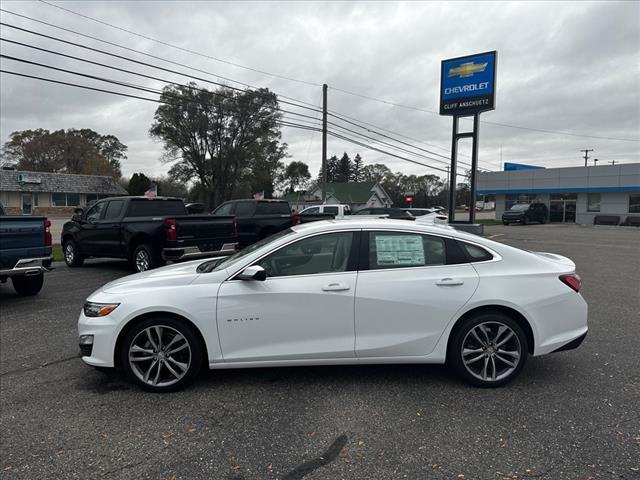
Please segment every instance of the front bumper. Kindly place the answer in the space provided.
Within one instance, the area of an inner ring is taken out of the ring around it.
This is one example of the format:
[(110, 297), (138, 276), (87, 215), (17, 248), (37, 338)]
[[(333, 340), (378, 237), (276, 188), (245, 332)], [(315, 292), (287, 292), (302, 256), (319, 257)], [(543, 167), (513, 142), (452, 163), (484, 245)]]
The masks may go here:
[(201, 251), (197, 246), (172, 248), (166, 248), (162, 250), (162, 259), (169, 261), (175, 261), (192, 260), (216, 256), (227, 256), (236, 252), (238, 247), (238, 243), (224, 243), (220, 250), (206, 251)]
[(93, 336), (93, 341), (90, 349), (88, 345), (80, 346), (80, 355), (83, 361), (91, 366), (110, 367), (114, 367), (114, 354), (118, 331), (118, 321), (110, 315), (102, 317), (86, 317), (82, 311), (78, 321), (78, 339), (83, 336)]
[(17, 261), (13, 268), (9, 269), (0, 270), (0, 276), (5, 277), (25, 276), (38, 275), (44, 272), (52, 271), (51, 265), (53, 258), (52, 256), (45, 256), (47, 257), (42, 257), (21, 259)]

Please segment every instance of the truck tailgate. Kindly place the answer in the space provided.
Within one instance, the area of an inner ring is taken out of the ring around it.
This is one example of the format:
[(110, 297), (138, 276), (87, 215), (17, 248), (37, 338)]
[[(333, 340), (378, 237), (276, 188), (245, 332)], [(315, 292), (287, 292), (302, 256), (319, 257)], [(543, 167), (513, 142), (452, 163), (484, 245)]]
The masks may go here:
[(40, 257), (46, 255), (48, 250), (44, 247), (44, 217), (15, 216), (2, 216), (0, 219), (0, 263), (2, 268), (9, 268), (14, 266), (17, 258)]
[(219, 250), (224, 243), (235, 242), (235, 235), (234, 216), (192, 215), (188, 216), (176, 217), (177, 243), (179, 247), (195, 246), (199, 247), (201, 251)]

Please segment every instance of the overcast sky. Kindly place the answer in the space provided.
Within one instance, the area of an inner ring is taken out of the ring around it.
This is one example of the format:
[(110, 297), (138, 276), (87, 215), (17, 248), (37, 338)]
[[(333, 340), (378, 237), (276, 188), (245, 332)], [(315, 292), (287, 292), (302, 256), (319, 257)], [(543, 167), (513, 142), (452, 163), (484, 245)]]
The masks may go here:
[[(451, 140), (451, 118), (360, 98), (336, 90), (340, 89), (437, 113), (440, 66), (442, 59), (497, 49), (498, 55), (496, 110), (482, 114), (480, 133), (480, 168), (499, 170), (502, 162), (519, 162), (551, 167), (583, 165), (580, 149), (592, 148), (591, 158), (628, 163), (640, 161), (640, 2), (383, 3), (327, 2), (54, 2), (58, 5), (147, 36), (222, 60), (315, 84), (329, 84), (328, 108), (418, 140), (420, 148), (448, 156)], [(102, 134), (114, 134), (130, 148), (122, 170), (127, 177), (138, 170), (155, 176), (166, 172), (170, 166), (159, 162), (163, 147), (147, 135), (157, 104), (2, 74), (0, 139), (5, 142), (12, 131), (26, 129), (91, 128)], [(61, 10), (44, 3), (2, 1), (5, 9), (255, 86), (267, 87), (280, 94), (320, 106), (321, 87), (264, 74), (181, 51)], [(161, 83), (2, 42), (3, 54), (160, 89)], [(185, 83), (188, 78), (154, 70), (2, 26), (2, 37)], [(3, 22), (182, 71), (188, 70), (2, 12)], [(308, 162), (314, 177), (321, 163), (320, 133), (284, 128), (283, 141), (289, 144), (290, 159)], [(384, 162), (395, 171), (444, 174), (329, 137), (328, 154), (360, 153), (366, 163)], [(2, 58), (3, 69), (147, 96), (156, 96)], [(487, 122), (570, 133), (583, 136), (544, 133), (495, 125)], [(423, 158), (408, 157), (444, 169), (444, 164)], [(213, 76), (191, 71), (195, 75), (216, 80)], [(463, 145), (462, 155), (469, 153), (468, 145)]]

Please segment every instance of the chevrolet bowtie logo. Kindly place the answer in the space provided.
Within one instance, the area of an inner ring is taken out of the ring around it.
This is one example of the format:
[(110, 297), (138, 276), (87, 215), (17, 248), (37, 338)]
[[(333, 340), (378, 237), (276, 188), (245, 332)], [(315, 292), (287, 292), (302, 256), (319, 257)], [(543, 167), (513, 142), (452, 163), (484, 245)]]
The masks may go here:
[(461, 78), (471, 77), (476, 73), (482, 72), (487, 68), (488, 63), (481, 63), (467, 62), (469, 63), (464, 63), (459, 66), (455, 68), (451, 68), (448, 73), (448, 77), (453, 77), (458, 76)]

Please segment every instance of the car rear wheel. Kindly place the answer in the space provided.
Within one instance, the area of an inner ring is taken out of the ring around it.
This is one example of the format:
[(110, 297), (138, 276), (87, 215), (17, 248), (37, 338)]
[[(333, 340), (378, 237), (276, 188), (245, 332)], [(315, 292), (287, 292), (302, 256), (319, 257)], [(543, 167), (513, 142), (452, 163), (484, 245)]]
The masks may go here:
[(505, 221), (503, 221), (503, 225), (507, 226), (508, 224), (509, 226), (509, 222)]
[(43, 273), (41, 273), (37, 275), (24, 276), (12, 277), (13, 286), (17, 294), (23, 296), (32, 296), (37, 294), (42, 289), (44, 277)]
[(141, 272), (162, 266), (164, 263), (158, 255), (155, 255), (151, 247), (146, 244), (140, 244), (135, 248), (132, 259), (133, 267), (136, 272)]
[(133, 381), (147, 390), (155, 392), (164, 392), (177, 390), (183, 387), (195, 379), (203, 363), (204, 350), (198, 337), (190, 327), (176, 319), (159, 317), (147, 319), (137, 324), (127, 332), (121, 344), (120, 363)]
[(465, 320), (455, 333), (449, 354), (450, 363), (461, 377), (471, 384), (481, 387), (497, 387), (507, 383), (517, 376), (525, 364), (528, 353), (527, 338), (519, 324), (510, 317), (500, 312), (489, 312), (473, 316)]
[(63, 245), (63, 251), (65, 263), (70, 267), (81, 267), (84, 261), (84, 256), (79, 253), (77, 245), (73, 240), (66, 240)]

